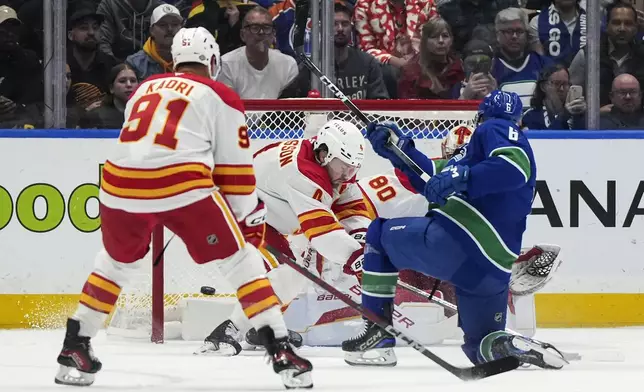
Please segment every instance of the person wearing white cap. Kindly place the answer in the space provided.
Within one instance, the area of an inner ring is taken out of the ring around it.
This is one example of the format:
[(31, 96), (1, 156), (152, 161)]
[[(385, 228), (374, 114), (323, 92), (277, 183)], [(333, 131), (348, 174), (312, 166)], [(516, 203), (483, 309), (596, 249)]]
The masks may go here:
[(0, 6), (0, 122), (4, 116), (13, 115), (16, 109), (22, 105), (37, 102), (42, 102), (43, 91), (42, 78), (42, 67), (35, 52), (21, 47), (19, 40), (19, 35), (21, 24), (14, 9), (7, 6)]
[(171, 49), (172, 42), (174, 37), (181, 28), (184, 21), (180, 13), (179, 9), (172, 5), (164, 4), (156, 7), (152, 13), (151, 17), (150, 36), (144, 44), (143, 49), (127, 57), (125, 62), (132, 67), (138, 76), (139, 80), (143, 80), (153, 75), (163, 73), (172, 72), (173, 67)]

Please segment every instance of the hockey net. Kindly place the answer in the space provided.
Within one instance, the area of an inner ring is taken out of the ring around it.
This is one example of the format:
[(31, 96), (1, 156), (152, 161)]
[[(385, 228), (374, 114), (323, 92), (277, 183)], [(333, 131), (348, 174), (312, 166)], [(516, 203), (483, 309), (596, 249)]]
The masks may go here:
[[(182, 308), (188, 298), (205, 297), (199, 292), (202, 285), (217, 289), (216, 297), (234, 299), (234, 291), (216, 272), (214, 264), (197, 265), (192, 261), (180, 239), (174, 237), (161, 259), (157, 258), (172, 235), (168, 230), (158, 229), (153, 234), (152, 250), (146, 259), (139, 262), (136, 270), (131, 275), (130, 284), (123, 289), (109, 324), (108, 333), (120, 336), (150, 339), (155, 342), (179, 337)], [(268, 143), (281, 140), (313, 136), (324, 123), (333, 119), (351, 121), (361, 129), (365, 128), (364, 124), (337, 99), (291, 99), (287, 100), (248, 100), (244, 102), (247, 114), (247, 121), (254, 150)], [(354, 104), (366, 114), (370, 121), (395, 121), (404, 133), (418, 139), (442, 139), (451, 128), (462, 124), (473, 125), (478, 102), (472, 101), (409, 100), (355, 100)]]

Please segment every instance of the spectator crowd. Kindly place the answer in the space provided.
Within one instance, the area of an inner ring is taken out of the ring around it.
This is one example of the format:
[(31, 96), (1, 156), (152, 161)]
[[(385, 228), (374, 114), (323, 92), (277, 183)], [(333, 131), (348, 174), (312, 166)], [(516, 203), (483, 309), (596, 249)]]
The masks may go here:
[[(585, 81), (588, 67), (599, 67), (600, 125), (601, 129), (644, 129), (641, 86), (644, 82), (644, 68), (636, 65), (644, 59), (644, 13), (630, 0), (602, 0), (602, 22), (599, 64), (587, 65), (587, 23), (584, 0), (334, 0), (334, 37), (334, 53), (336, 86), (353, 99), (426, 99), (479, 100), (494, 88), (518, 93), (524, 104), (523, 128), (532, 129), (585, 129), (586, 100)], [(300, 62), (298, 53), (311, 54), (311, 2), (324, 0), (67, 0), (67, 74), (67, 128), (121, 128), (126, 101), (140, 82), (152, 75), (172, 71), (171, 42), (180, 28), (202, 26), (216, 37), (222, 55), (218, 80), (234, 89), (243, 99), (271, 99), (315, 96), (311, 88), (312, 75)], [(43, 128), (44, 103), (43, 0), (0, 0), (0, 128)]]

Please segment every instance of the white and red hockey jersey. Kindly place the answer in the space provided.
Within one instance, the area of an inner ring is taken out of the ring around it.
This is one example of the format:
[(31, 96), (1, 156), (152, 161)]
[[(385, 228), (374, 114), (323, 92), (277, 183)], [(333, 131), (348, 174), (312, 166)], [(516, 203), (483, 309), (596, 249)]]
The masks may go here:
[(326, 170), (316, 162), (312, 141), (299, 139), (281, 142), (268, 145), (255, 153), (254, 165), (257, 176), (257, 187), (259, 198), (267, 205), (267, 223), (284, 235), (303, 234), (315, 250), (325, 258), (337, 264), (344, 264), (354, 251), (363, 246), (348, 233), (355, 231), (366, 232), (370, 219), (360, 191), (355, 183), (345, 184), (339, 189), (334, 189)]
[(110, 152), (102, 170), (100, 200), (105, 206), (132, 212), (156, 212), (172, 210), (188, 205), (209, 196), (216, 189), (225, 194), (237, 221), (249, 214), (257, 205), (252, 157), (242, 101), (232, 89), (210, 79), (190, 74), (161, 74), (149, 78), (140, 85), (126, 105), (125, 120), (116, 148)]
[(358, 181), (358, 185), (363, 194), (366, 206), (372, 219), (379, 217), (385, 218), (412, 217), (424, 216), (427, 212), (429, 203), (423, 195), (417, 193), (411, 185), (406, 175), (397, 169), (392, 169), (381, 174), (363, 178)]

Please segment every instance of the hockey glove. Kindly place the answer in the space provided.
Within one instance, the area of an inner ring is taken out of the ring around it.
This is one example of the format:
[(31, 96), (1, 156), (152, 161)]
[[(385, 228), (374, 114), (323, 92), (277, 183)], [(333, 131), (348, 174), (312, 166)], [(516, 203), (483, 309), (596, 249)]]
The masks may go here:
[(400, 149), (404, 151), (410, 146), (414, 147), (414, 143), (411, 138), (404, 136), (402, 132), (394, 122), (384, 122), (382, 123), (370, 123), (367, 128), (367, 138), (370, 142), (375, 152), (380, 156), (388, 160), (396, 167), (401, 169), (406, 167), (405, 163), (397, 156), (387, 144), (391, 140), (393, 144), (397, 144)]
[(358, 280), (361, 284), (362, 273), (363, 269), (364, 255), (364, 249), (366, 238), (366, 233), (363, 229), (359, 229), (359, 231), (355, 231), (350, 233), (352, 237), (363, 246), (361, 248), (353, 252), (343, 267), (343, 272), (348, 275), (354, 275)]
[(241, 221), (239, 225), (246, 241), (252, 244), (256, 247), (259, 248), (263, 243), (266, 230), (266, 218), (267, 210), (264, 203), (260, 200), (259, 200), (256, 208)]
[(362, 275), (363, 271), (364, 253), (364, 247), (363, 247), (353, 252), (343, 267), (343, 272), (348, 275), (354, 275), (358, 280), (361, 284)]
[(445, 205), (448, 197), (457, 193), (464, 192), (467, 188), (469, 177), (469, 167), (457, 165), (458, 166), (452, 166), (448, 169), (430, 178), (430, 179), (426, 184), (424, 190), (424, 195), (429, 202), (435, 203), (441, 206)]

